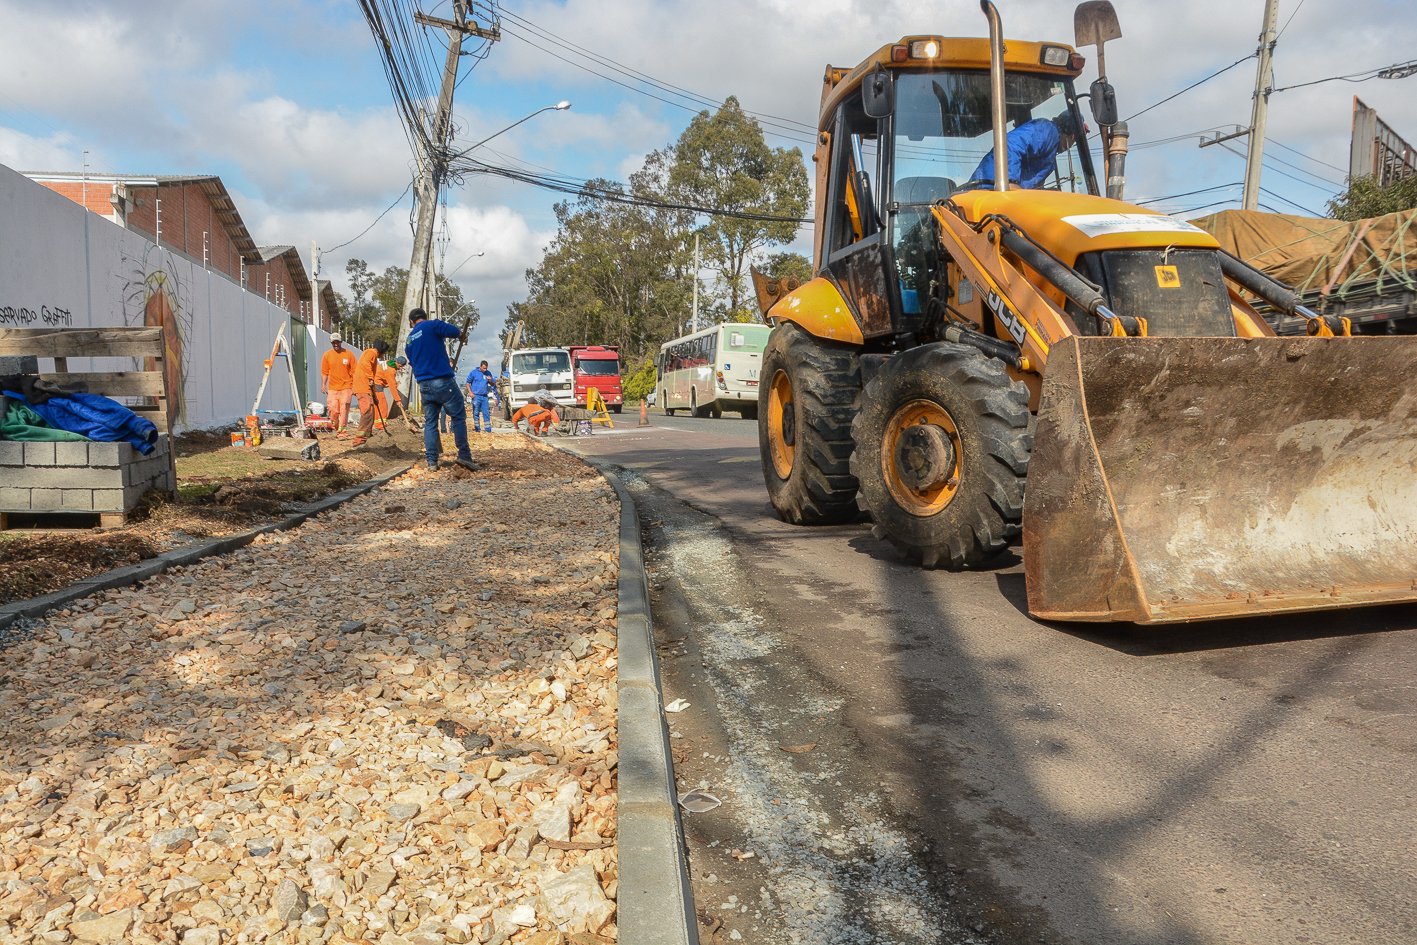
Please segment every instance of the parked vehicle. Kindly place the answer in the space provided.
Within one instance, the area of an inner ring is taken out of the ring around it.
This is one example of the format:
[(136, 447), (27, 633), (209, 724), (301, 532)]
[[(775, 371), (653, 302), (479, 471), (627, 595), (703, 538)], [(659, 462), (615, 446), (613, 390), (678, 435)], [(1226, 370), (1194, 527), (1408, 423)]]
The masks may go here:
[(622, 375), (617, 345), (582, 345), (566, 347), (570, 356), (573, 379), (574, 402), (577, 406), (586, 407), (588, 403), (588, 389), (596, 387), (612, 413), (621, 413), (623, 405)]
[(758, 382), (762, 353), (771, 330), (770, 326), (759, 324), (723, 323), (671, 341), (662, 346), (656, 361), (658, 405), (666, 415), (672, 416), (676, 409), (686, 409), (697, 417), (720, 416), (724, 409), (737, 411), (748, 420), (758, 416)]
[(508, 375), (502, 409), (504, 417), (509, 419), (516, 410), (527, 403), (537, 391), (544, 388), (559, 405), (571, 406), (574, 397), (570, 355), (565, 348), (534, 348), (512, 350), (503, 362)]

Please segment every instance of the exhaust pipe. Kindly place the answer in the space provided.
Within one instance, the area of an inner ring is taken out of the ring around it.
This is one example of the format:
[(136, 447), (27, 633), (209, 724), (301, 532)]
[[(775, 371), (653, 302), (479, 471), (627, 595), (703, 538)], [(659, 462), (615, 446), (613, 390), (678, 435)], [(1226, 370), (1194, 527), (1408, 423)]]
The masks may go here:
[(1125, 171), (1129, 134), (1126, 122), (1119, 121), (1110, 128), (1107, 147), (1107, 197), (1119, 200), (1123, 199), (1125, 184)]
[(1008, 156), (1005, 126), (1004, 47), (1000, 15), (994, 3), (989, 0), (981, 0), (981, 8), (989, 21), (991, 114), (993, 130), (994, 178), (994, 191), (1006, 191), (1008, 187)]

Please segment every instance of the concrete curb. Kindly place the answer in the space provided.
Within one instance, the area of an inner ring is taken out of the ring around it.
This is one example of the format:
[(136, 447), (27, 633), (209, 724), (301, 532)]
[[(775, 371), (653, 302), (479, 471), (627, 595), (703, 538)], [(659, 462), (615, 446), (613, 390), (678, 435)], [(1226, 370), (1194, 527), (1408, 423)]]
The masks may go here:
[(635, 503), (617, 475), (606, 465), (553, 442), (547, 444), (591, 465), (613, 486), (620, 501), (617, 674), (619, 750), (618, 761), (618, 932), (621, 945), (700, 945), (673, 774), (673, 765), (653, 642), (647, 578)]
[(80, 581), (61, 590), (39, 597), (0, 606), (0, 630), (22, 618), (35, 618), (98, 591), (132, 585), (154, 576), (172, 567), (186, 565), (209, 556), (229, 553), (249, 544), (261, 535), (293, 528), (314, 516), (327, 511), (383, 485), (412, 468), (410, 464), (321, 499), (299, 512), (280, 520), (232, 535), (199, 542), (178, 548), (138, 563), (109, 571)]

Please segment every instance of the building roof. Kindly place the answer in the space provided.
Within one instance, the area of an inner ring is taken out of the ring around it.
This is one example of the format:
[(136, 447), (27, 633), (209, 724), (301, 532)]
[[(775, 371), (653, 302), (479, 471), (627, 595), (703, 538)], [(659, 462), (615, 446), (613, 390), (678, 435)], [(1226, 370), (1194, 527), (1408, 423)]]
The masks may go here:
[(165, 175), (148, 175), (107, 173), (37, 172), (22, 172), (28, 177), (35, 180), (68, 181), (86, 181), (96, 183), (123, 183), (135, 186), (157, 187), (173, 184), (195, 184), (200, 186), (209, 199), (221, 224), (231, 238), (239, 254), (250, 263), (256, 261), (256, 246), (229, 193), (218, 176), (209, 174)]
[(312, 299), (311, 283), (298, 250), (292, 245), (257, 246), (255, 250), (260, 264), (267, 264), (283, 258), (298, 298), (306, 300)]
[(341, 320), (344, 314), (341, 308), (339, 297), (329, 280), (319, 279), (315, 281), (321, 300), (321, 310), (328, 313), (332, 322), (337, 322)]

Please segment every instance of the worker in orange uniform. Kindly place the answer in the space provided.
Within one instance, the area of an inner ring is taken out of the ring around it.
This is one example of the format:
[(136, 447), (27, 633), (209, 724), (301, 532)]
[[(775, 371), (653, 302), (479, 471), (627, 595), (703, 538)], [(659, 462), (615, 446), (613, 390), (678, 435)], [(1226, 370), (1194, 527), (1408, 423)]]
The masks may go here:
[(354, 373), (356, 365), (356, 354), (344, 347), (341, 334), (335, 331), (330, 337), (331, 349), (323, 355), (321, 365), (321, 392), (326, 395), (327, 413), (339, 437), (345, 438), (351, 400), (354, 392)]
[(514, 413), (512, 417), (513, 428), (517, 426), (521, 420), (526, 420), (532, 433), (542, 436), (546, 435), (552, 425), (559, 422), (559, 416), (555, 411), (535, 402), (529, 402)]
[[(381, 362), (389, 349), (389, 343), (381, 339), (363, 352), (357, 360), (353, 378), (353, 388), (358, 401), (360, 416), (360, 423), (352, 445), (358, 447), (366, 443), (374, 428), (378, 401), (377, 380)], [(410, 427), (415, 426), (410, 419)]]
[(376, 420), (376, 427), (383, 429), (384, 420), (394, 418), (392, 408), (395, 400), (403, 413), (407, 417), (407, 406), (397, 385), (397, 370), (406, 363), (406, 359), (401, 356), (396, 359), (381, 360), (375, 378), (375, 389), (380, 392), (383, 407), (382, 418)]

